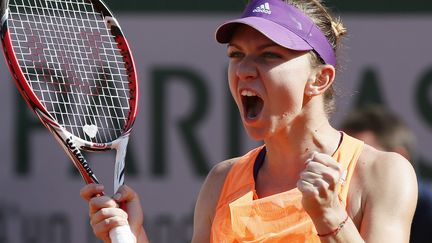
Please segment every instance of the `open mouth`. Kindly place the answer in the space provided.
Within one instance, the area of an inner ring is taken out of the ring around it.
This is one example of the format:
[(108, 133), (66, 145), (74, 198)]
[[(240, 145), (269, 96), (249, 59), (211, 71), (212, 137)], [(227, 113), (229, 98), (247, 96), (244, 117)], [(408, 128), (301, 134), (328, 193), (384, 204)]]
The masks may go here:
[(248, 90), (243, 90), (241, 93), (243, 107), (247, 118), (249, 119), (253, 119), (257, 117), (259, 115), (263, 108), (263, 103), (264, 105), (263, 99), (258, 96), (255, 92)]

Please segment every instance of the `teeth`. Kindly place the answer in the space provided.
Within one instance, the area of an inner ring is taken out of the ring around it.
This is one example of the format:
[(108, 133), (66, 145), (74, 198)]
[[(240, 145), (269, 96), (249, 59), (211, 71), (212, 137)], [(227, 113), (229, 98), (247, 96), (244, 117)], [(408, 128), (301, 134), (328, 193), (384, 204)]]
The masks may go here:
[(252, 96), (256, 96), (258, 95), (254, 92), (249, 90), (243, 90), (241, 93), (242, 96), (250, 96), (248, 97)]

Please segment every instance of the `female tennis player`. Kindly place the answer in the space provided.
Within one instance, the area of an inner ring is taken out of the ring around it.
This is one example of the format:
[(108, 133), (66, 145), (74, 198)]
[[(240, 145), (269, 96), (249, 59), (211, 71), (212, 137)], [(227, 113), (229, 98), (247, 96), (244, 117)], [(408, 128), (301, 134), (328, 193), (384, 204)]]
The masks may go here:
[[(223, 24), (216, 30), (216, 38), (219, 43), (226, 43), (229, 62), (228, 76), (231, 93), (239, 109), (243, 124), (250, 137), (264, 141), (264, 145), (254, 149), (242, 157), (230, 159), (217, 164), (208, 175), (200, 192), (195, 209), (193, 242), (351, 242), (408, 242), (411, 223), (417, 200), (417, 185), (415, 173), (409, 162), (398, 154), (379, 151), (337, 130), (330, 125), (328, 118), (332, 102), (332, 87), (336, 73), (336, 50), (345, 31), (340, 21), (333, 18), (319, 0), (254, 0), (248, 4), (241, 17)], [(129, 224), (140, 242), (146, 242), (141, 208), (137, 194), (130, 188), (124, 185), (114, 197), (93, 197), (104, 190), (100, 185), (88, 185), (81, 190), (82, 197), (89, 202), (91, 223), (96, 235), (108, 243), (108, 230), (118, 225)], [(127, 214), (115, 205), (123, 202), (127, 203)]]

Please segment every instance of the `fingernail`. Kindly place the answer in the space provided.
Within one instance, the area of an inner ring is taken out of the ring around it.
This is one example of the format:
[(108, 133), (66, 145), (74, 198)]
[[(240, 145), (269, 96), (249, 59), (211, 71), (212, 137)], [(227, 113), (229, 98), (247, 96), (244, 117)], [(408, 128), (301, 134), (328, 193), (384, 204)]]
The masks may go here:
[(104, 186), (102, 185), (97, 185), (96, 188), (96, 190), (104, 190)]

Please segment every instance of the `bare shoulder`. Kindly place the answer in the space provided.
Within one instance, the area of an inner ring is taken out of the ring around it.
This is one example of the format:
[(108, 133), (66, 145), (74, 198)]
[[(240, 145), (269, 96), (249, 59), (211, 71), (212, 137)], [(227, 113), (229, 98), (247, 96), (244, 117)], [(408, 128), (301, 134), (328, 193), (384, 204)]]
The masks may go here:
[(206, 178), (205, 182), (204, 182), (202, 190), (209, 190), (211, 194), (215, 195), (218, 198), (221, 190), (225, 181), (225, 179), (232, 166), (238, 159), (239, 158), (231, 158), (233, 159), (226, 160), (219, 163), (214, 166), (209, 173)]
[[(359, 158), (356, 169), (357, 174), (360, 178), (365, 189), (374, 194), (380, 195), (381, 194), (380, 190), (391, 191), (391, 188), (399, 189), (408, 188), (412, 186), (416, 187), (417, 182), (415, 172), (411, 163), (398, 153), (381, 151), (365, 144), (364, 149)], [(398, 190), (398, 193), (405, 193), (402, 191)]]
[(192, 242), (208, 242), (209, 240), (211, 228), (212, 223), (219, 197), (221, 191), (224, 184), (225, 179), (232, 166), (239, 158), (234, 158), (219, 163), (214, 166), (209, 173), (206, 178), (202, 186), (196, 203), (194, 217), (194, 229)]
[(207, 179), (219, 180), (222, 179), (224, 180), (227, 174), (231, 168), (232, 166), (239, 158), (233, 158), (226, 160), (219, 163), (214, 166), (209, 173), (207, 177)]
[(225, 179), (233, 164), (239, 158), (234, 158), (227, 160), (223, 161), (215, 165), (211, 170), (207, 176), (202, 186), (198, 200), (204, 202), (207, 207), (209, 207), (209, 210), (212, 211), (211, 216), (214, 214), (214, 210), (218, 201), (220, 193), (224, 184)]
[[(396, 153), (380, 151), (366, 144), (359, 158), (353, 178), (355, 188), (350, 188), (352, 200), (358, 202), (357, 220), (356, 224), (360, 229), (362, 235), (367, 242), (402, 242), (408, 242), (410, 227), (416, 206), (417, 200), (417, 180), (415, 172), (411, 163), (402, 156)], [(392, 240), (388, 241), (389, 234), (393, 236)]]

